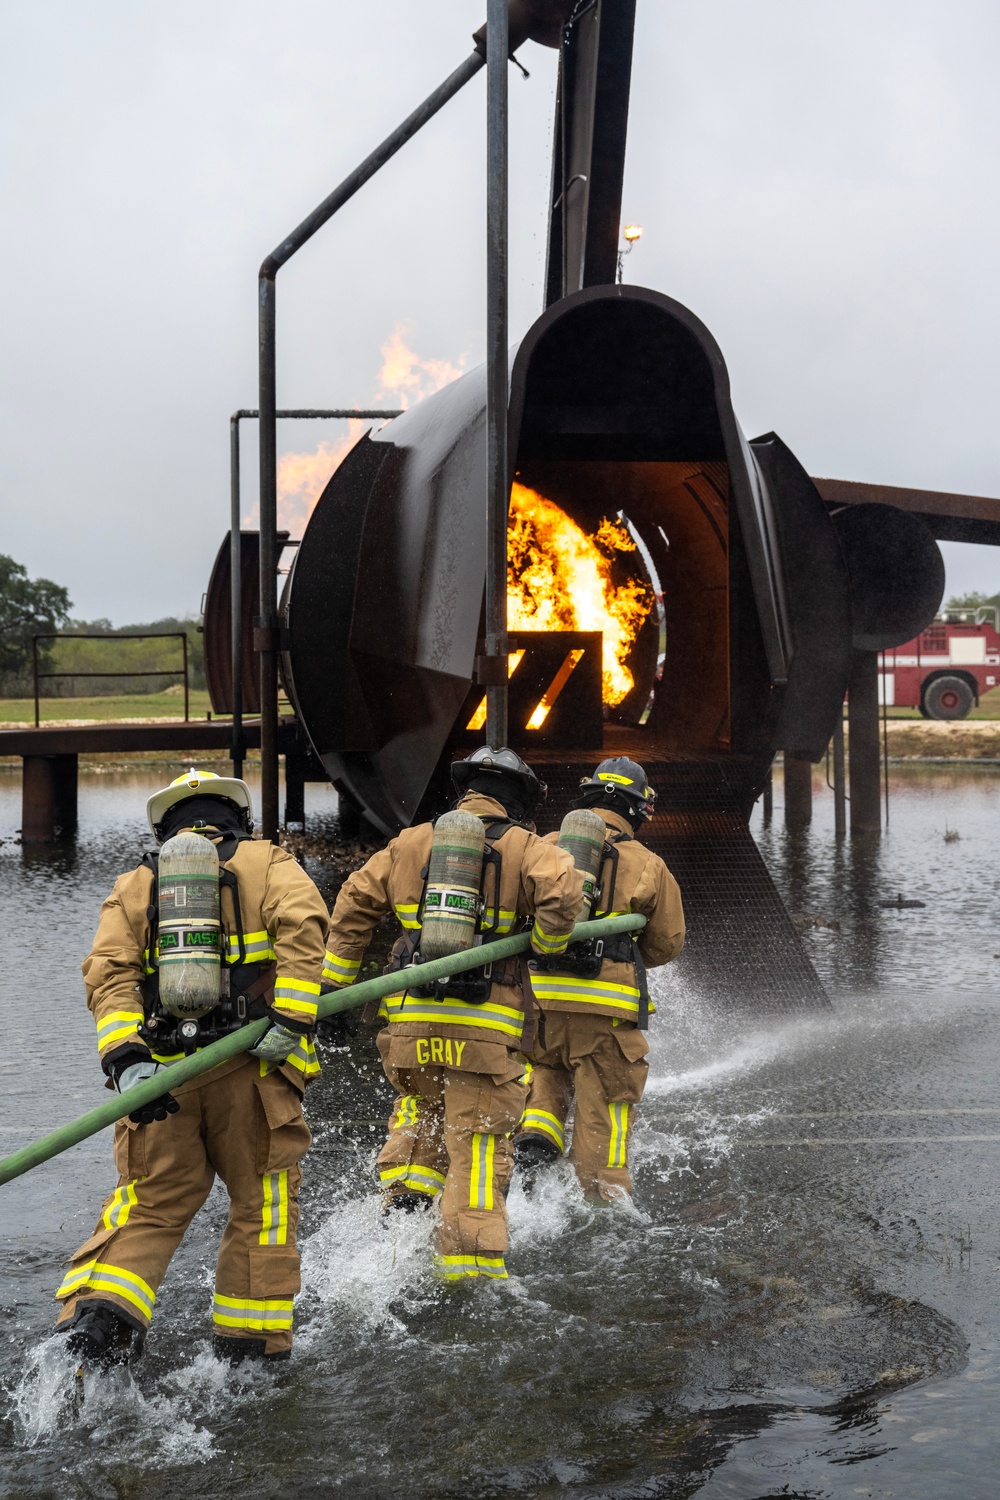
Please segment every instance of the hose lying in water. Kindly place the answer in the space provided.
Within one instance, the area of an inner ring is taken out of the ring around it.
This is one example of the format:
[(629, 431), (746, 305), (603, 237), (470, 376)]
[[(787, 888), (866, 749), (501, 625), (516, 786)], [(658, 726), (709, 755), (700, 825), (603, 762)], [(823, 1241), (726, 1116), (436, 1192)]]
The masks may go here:
[[(38, 1140), (0, 1160), (0, 1184), (8, 1182), (102, 1130), (138, 1108), (233, 1057), (250, 1049), (271, 1025), (270, 1019), (255, 1021), (178, 1062), (158, 1071), (155, 1075)], [(529, 933), (503, 938), (461, 953), (419, 965), (420, 985), (523, 952), (529, 948)], [(360, 1007), (372, 1000), (399, 993), (405, 987), (398, 972), (355, 984), (319, 997), (318, 1013), (321, 1018)], [(647, 920), (636, 913), (577, 924), (571, 936), (571, 942), (628, 931), (638, 932)]]

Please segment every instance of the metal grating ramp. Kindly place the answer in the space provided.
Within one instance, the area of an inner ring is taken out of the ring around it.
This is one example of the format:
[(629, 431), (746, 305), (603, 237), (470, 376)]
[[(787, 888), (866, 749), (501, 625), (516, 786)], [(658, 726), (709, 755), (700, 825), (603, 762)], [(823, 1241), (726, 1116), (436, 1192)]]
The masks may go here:
[[(687, 922), (687, 940), (683, 953), (670, 969), (671, 980), (700, 999), (727, 1007), (779, 1012), (828, 1005), (828, 1000), (738, 806), (745, 790), (740, 766), (729, 762), (643, 761), (658, 794), (658, 813), (643, 834), (643, 842), (662, 857), (680, 884)], [(544, 812), (546, 827), (557, 827), (575, 794), (581, 776), (593, 772), (593, 759), (585, 762), (538, 765), (550, 788)]]

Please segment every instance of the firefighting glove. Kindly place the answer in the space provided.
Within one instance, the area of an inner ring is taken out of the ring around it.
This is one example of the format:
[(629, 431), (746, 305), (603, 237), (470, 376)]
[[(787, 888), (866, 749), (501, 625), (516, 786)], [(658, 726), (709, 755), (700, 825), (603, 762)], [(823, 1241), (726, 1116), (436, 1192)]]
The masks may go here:
[(300, 1032), (290, 1030), (279, 1023), (274, 1023), (255, 1046), (250, 1050), (252, 1055), (271, 1065), (279, 1065), (284, 1063), (302, 1039)]
[(318, 1028), (324, 1042), (333, 1047), (345, 1049), (358, 1033), (358, 1020), (355, 1012), (346, 1011), (337, 1013), (322, 1019), (318, 1024)]
[[(157, 1121), (165, 1120), (169, 1114), (176, 1113), (180, 1107), (178, 1102), (169, 1092), (139, 1107), (127, 1116), (135, 1124), (147, 1125)], [(117, 1091), (123, 1094), (130, 1088), (152, 1077), (164, 1066), (150, 1059), (133, 1063), (116, 1072), (114, 1080)]]

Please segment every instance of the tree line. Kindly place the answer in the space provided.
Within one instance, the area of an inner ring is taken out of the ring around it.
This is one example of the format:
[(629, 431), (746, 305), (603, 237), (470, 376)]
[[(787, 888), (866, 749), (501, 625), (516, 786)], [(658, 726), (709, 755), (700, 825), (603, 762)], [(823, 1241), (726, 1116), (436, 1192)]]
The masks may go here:
[[(203, 638), (196, 619), (167, 617), (151, 622), (115, 627), (105, 618), (89, 621), (73, 619), (69, 591), (49, 579), (29, 577), (26, 569), (9, 556), (0, 553), (0, 697), (31, 697), (34, 691), (32, 641), (36, 635), (68, 631), (66, 638), (38, 642), (38, 671), (46, 674), (39, 683), (42, 697), (87, 697), (158, 692), (182, 683), (183, 647), (181, 640), (128, 640), (142, 632), (183, 632), (187, 638), (190, 686), (205, 688)], [(148, 674), (176, 669), (177, 676), (152, 676)], [(96, 672), (97, 676), (73, 677), (75, 672)], [(100, 635), (99, 640), (73, 639), (85, 635)], [(103, 676), (116, 672), (128, 673), (125, 677)]]

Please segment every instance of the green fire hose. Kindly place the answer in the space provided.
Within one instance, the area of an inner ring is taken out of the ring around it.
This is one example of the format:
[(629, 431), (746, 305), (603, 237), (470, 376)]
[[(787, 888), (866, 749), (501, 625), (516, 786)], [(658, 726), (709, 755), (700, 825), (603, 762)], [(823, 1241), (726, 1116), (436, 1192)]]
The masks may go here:
[[(270, 1026), (270, 1019), (262, 1019), (246, 1026), (170, 1066), (40, 1139), (0, 1160), (0, 1184), (6, 1183), (84, 1140), (174, 1088), (251, 1048)], [(460, 954), (421, 964), (419, 971), (422, 984), (528, 950), (530, 936), (526, 933), (500, 939)], [(321, 996), (318, 1008), (320, 1018), (333, 1015), (401, 991), (400, 975), (394, 972)], [(642, 929), (646, 919), (637, 913), (578, 924), (571, 937), (575, 941)]]

